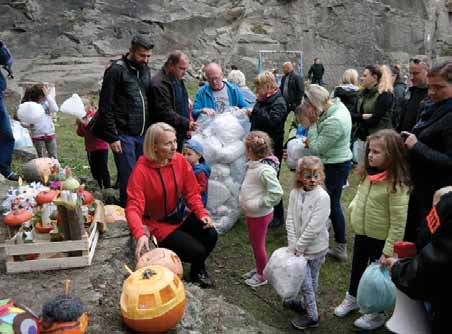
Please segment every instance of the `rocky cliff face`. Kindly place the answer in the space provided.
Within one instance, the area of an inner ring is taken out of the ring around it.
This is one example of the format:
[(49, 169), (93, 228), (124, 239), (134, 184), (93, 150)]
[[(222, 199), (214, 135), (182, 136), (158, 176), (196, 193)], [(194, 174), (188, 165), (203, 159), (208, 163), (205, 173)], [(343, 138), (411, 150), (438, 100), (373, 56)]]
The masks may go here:
[[(297, 0), (293, 1), (271, 0), (167, 0), (140, 1), (132, 0), (76, 0), (66, 1), (44, 0), (14, 0), (0, 2), (0, 39), (5, 40), (16, 58), (16, 81), (9, 84), (12, 89), (17, 89), (17, 82), (29, 80), (55, 81), (59, 93), (65, 95), (74, 91), (85, 92), (95, 90), (108, 60), (117, 56), (126, 50), (132, 35), (138, 32), (151, 35), (155, 42), (154, 56), (151, 66), (157, 70), (168, 51), (177, 48), (184, 50), (191, 56), (193, 74), (203, 61), (215, 60), (227, 66), (235, 64), (245, 71), (250, 80), (257, 72), (257, 50), (302, 50), (304, 54), (304, 67), (309, 67), (314, 57), (319, 55), (327, 70), (326, 81), (331, 84), (335, 83), (345, 68), (351, 67), (360, 68), (365, 64), (384, 61), (406, 62), (410, 55), (439, 53), (439, 48), (450, 42), (449, 21), (446, 1), (430, 0)], [(282, 53), (278, 62), (287, 60)]]

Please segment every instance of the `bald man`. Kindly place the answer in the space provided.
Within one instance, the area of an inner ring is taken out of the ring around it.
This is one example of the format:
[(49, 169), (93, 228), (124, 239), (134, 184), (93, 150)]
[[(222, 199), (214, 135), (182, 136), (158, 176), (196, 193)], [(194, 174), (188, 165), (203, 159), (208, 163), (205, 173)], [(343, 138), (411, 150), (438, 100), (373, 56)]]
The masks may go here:
[(296, 107), (300, 104), (304, 93), (304, 83), (303, 78), (294, 71), (293, 64), (290, 62), (286, 62), (282, 65), (282, 69), (284, 74), (281, 81), (280, 90), (286, 101), (287, 106), (289, 111), (295, 111)]
[(199, 89), (196, 95), (192, 112), (194, 119), (197, 119), (201, 113), (209, 115), (216, 113), (222, 113), (229, 110), (229, 107), (237, 107), (241, 109), (245, 109), (249, 108), (248, 103), (244, 100), (239, 88), (234, 84), (227, 82), (224, 78), (223, 72), (220, 66), (215, 63), (210, 63), (205, 68), (205, 72), (207, 79), (207, 83)]

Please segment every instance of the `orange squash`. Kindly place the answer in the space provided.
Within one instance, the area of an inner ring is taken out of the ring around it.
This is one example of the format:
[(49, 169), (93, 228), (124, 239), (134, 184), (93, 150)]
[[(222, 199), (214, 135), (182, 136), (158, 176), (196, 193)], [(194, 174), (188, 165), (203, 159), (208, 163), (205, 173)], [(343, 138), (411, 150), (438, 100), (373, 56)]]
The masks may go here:
[(178, 276), (165, 267), (159, 266), (148, 266), (140, 269), (131, 274), (124, 282), (120, 302), (121, 311), (125, 324), (135, 331), (145, 333), (162, 333), (174, 328), (181, 319), (185, 311), (186, 298), (184, 285)]
[(5, 225), (12, 226), (18, 226), (25, 222), (30, 220), (32, 217), (32, 213), (29, 211), (24, 209), (20, 209), (15, 211), (14, 211), (6, 216), (5, 217), (3, 221), (4, 221)]
[(155, 248), (141, 256), (136, 265), (136, 270), (151, 265), (159, 265), (167, 268), (171, 270), (175, 274), (181, 278), (183, 274), (183, 267), (179, 257), (178, 258), (177, 254), (170, 250), (165, 248)]
[(65, 322), (58, 322), (52, 323), (40, 322), (40, 334), (46, 333), (53, 334), (84, 334), (88, 326), (88, 316), (86, 312), (84, 312), (77, 321)]
[(57, 196), (59, 192), (55, 190), (46, 190), (48, 191), (43, 191), (39, 192), (35, 198), (36, 203), (40, 205), (52, 202)]

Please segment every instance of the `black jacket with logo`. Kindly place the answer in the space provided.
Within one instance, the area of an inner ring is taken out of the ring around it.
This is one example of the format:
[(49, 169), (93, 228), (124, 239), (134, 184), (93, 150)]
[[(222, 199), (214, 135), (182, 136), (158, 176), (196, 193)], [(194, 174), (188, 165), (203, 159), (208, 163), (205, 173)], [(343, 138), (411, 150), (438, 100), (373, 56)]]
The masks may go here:
[(300, 104), (304, 94), (304, 81), (302, 77), (293, 71), (291, 73), (284, 75), (281, 81), (280, 90), (282, 95), (285, 96), (284, 89), (285, 81), (288, 80), (288, 95), (287, 93), (288, 99), (286, 100), (288, 111), (294, 111), (299, 104)]
[(95, 136), (111, 143), (119, 140), (119, 135), (140, 136), (144, 135), (150, 123), (149, 114), (149, 102), (151, 91), (151, 75), (149, 67), (136, 64), (127, 59), (125, 54), (120, 60), (115, 60), (105, 72), (100, 95), (99, 105), (99, 109), (97, 113), (89, 127), (90, 132)]

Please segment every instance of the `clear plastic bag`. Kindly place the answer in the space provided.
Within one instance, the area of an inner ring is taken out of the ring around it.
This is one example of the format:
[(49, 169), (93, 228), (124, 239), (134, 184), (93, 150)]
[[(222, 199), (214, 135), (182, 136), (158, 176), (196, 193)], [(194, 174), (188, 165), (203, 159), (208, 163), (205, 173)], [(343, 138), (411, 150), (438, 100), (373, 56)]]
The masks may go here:
[(224, 144), (235, 142), (243, 138), (246, 133), (244, 128), (243, 128), (238, 120), (232, 113), (228, 112), (215, 116), (214, 121), (210, 125), (212, 128), (212, 133), (216, 135), (220, 140)]
[(29, 133), (27, 129), (21, 126), (19, 122), (15, 120), (11, 120), (11, 126), (13, 134), (15, 140), (14, 145), (14, 149), (17, 149), (25, 147), (33, 146), (33, 144)]
[(221, 205), (228, 200), (231, 196), (231, 194), (227, 187), (222, 183), (218, 181), (214, 180), (209, 180), (208, 185), (208, 195), (207, 208), (210, 208), (215, 209)]
[(305, 148), (305, 143), (306, 137), (301, 137), (290, 140), (287, 145), (287, 164), (290, 170), (296, 169), (297, 165), (299, 159), (310, 154), (309, 149)]
[(73, 94), (72, 96), (64, 101), (60, 108), (60, 111), (64, 113), (75, 117), (81, 119), (86, 115), (84, 104), (78, 94)]
[(396, 298), (396, 288), (386, 267), (382, 267), (377, 263), (372, 263), (367, 267), (360, 280), (357, 292), (357, 302), (360, 308), (360, 312), (365, 314), (370, 313), (376, 313), (385, 311), (394, 307)]
[(227, 145), (222, 147), (218, 152), (217, 160), (221, 162), (226, 164), (230, 164), (245, 154), (245, 147), (243, 142), (239, 140), (236, 140), (236, 141), (228, 143)]
[(279, 296), (283, 299), (296, 297), (300, 289), (305, 277), (307, 261), (303, 256), (295, 256), (293, 251), (292, 251), (287, 247), (283, 247), (274, 251), (269, 260), (263, 272), (264, 276), (272, 285)]
[(31, 102), (25, 102), (19, 105), (17, 112), (17, 118), (22, 122), (29, 124), (35, 124), (39, 122), (41, 120), (45, 113), (45, 111), (41, 104), (34, 102), (29, 101)]

